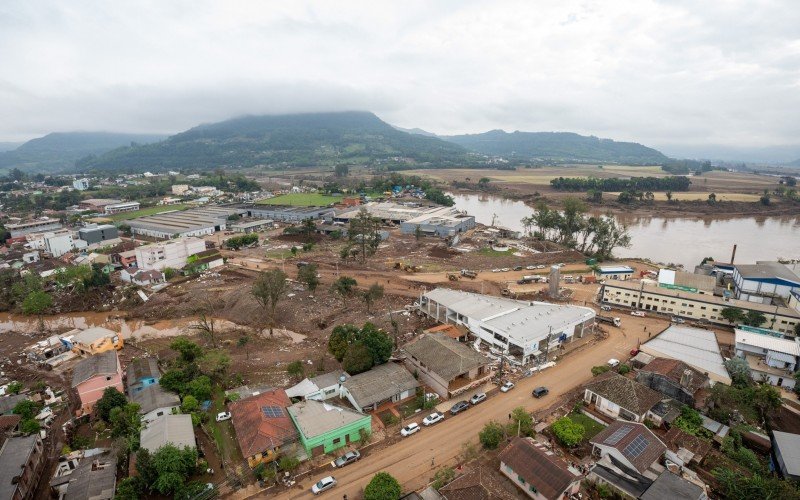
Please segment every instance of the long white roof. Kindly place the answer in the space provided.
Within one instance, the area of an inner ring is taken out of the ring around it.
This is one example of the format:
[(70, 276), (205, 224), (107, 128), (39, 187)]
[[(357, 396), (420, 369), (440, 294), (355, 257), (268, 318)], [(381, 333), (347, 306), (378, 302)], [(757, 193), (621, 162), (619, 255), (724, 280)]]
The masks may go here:
[(680, 360), (702, 372), (717, 375), (718, 378), (731, 379), (724, 365), (724, 361), (720, 353), (720, 349), (714, 332), (707, 330), (677, 325), (672, 325), (655, 337), (642, 345), (642, 349), (646, 352), (655, 351), (662, 357)]
[(489, 327), (505, 334), (520, 344), (525, 344), (535, 339), (543, 338), (552, 331), (559, 331), (568, 326), (591, 320), (596, 315), (592, 309), (580, 306), (562, 305), (540, 302), (521, 301), (442, 288), (438, 288), (425, 294), (426, 297), (461, 315), (483, 322)]
[(744, 344), (765, 349), (776, 352), (785, 353), (794, 356), (800, 356), (800, 345), (797, 341), (756, 333), (739, 329), (735, 329), (735, 340), (736, 344)]

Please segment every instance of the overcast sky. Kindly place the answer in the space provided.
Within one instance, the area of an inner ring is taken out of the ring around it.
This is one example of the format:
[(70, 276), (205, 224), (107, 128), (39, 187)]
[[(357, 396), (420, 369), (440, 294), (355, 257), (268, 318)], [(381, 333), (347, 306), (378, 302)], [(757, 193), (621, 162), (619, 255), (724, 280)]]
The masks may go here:
[(744, 146), (766, 146), (800, 143), (800, 8), (796, 0), (742, 1), (493, 1), (310, 2), (163, 1), (112, 2), (3, 0), (0, 4), (0, 141), (24, 140), (54, 131), (86, 130), (173, 133), (201, 123), (247, 114), (368, 109), (392, 124), (446, 134), (492, 130), (571, 131), (656, 146), (714, 144)]

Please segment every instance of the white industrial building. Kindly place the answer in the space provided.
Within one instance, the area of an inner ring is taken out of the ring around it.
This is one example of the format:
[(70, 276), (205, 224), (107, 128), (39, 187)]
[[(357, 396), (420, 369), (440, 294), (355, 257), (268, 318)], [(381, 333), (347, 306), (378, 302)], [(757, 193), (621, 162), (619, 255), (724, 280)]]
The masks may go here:
[(795, 383), (794, 375), (800, 355), (800, 344), (797, 340), (782, 338), (778, 332), (757, 328), (743, 326), (735, 329), (735, 343), (736, 355), (746, 360), (750, 368), (753, 379), (757, 381), (765, 381), (773, 385), (789, 388), (794, 387)]
[(399, 225), (403, 234), (414, 234), (418, 228), (424, 234), (435, 235), (441, 237), (451, 236), (474, 228), (476, 224), (475, 217), (467, 214), (452, 207), (407, 205), (388, 202), (373, 202), (347, 208), (333, 215), (333, 221), (347, 224), (352, 219), (358, 217), (361, 210), (365, 210), (373, 217), (388, 225)]
[(550, 352), (556, 352), (560, 345), (582, 337), (594, 322), (595, 311), (586, 307), (517, 300), (441, 288), (420, 295), (420, 312), (442, 323), (464, 325), (473, 336), (488, 344), (497, 352), (502, 353), (522, 364), (544, 361)]
[(129, 212), (138, 211), (140, 208), (140, 203), (133, 201), (131, 202), (124, 202), (106, 205), (105, 208), (105, 214), (113, 214)]
[(719, 344), (713, 331), (689, 327), (681, 325), (672, 325), (639, 347), (641, 351), (652, 356), (679, 360), (707, 375), (712, 381), (730, 384), (731, 379), (725, 367)]
[(246, 210), (234, 207), (211, 206), (207, 207), (197, 208), (182, 211), (178, 210), (165, 212), (153, 215), (141, 217), (127, 221), (133, 234), (162, 239), (178, 237), (196, 237), (214, 234), (214, 232), (226, 230), (229, 217), (233, 215), (245, 215)]
[(142, 270), (148, 270), (155, 269), (161, 271), (167, 268), (180, 269), (184, 267), (187, 263), (187, 258), (192, 255), (205, 251), (205, 243), (202, 239), (194, 238), (183, 238), (179, 239), (155, 243), (135, 248), (137, 267)]
[(88, 190), (90, 185), (89, 179), (85, 178), (81, 178), (83, 179), (77, 179), (73, 181), (73, 185), (74, 189), (82, 191), (84, 190)]
[(24, 235), (60, 229), (62, 226), (58, 219), (44, 217), (37, 220), (26, 222), (22, 222), (14, 224), (6, 224), (5, 227), (9, 231), (12, 238), (16, 238)]

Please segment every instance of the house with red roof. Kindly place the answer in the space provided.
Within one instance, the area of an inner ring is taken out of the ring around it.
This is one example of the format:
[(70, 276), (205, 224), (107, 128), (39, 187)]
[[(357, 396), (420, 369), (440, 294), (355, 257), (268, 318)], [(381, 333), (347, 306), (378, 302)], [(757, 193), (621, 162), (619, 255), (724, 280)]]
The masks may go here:
[(499, 454), (500, 466), (500, 472), (507, 477), (528, 497), (537, 500), (555, 500), (566, 499), (579, 492), (582, 477), (578, 471), (571, 470), (566, 463), (543, 445), (530, 438), (523, 438), (517, 437)]
[(295, 426), (288, 412), (288, 408), (292, 403), (284, 389), (273, 389), (229, 404), (228, 408), (232, 416), (231, 420), (236, 434), (236, 438), (242, 453), (251, 468), (255, 467), (260, 463), (270, 462), (276, 459), (284, 448), (291, 444), (298, 442), (298, 434)]

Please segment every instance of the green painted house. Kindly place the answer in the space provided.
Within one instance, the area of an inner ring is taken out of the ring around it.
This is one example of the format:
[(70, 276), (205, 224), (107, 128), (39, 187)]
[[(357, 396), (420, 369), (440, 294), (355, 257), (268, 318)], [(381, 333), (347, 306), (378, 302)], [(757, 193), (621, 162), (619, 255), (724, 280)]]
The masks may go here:
[(316, 456), (336, 450), (360, 439), (360, 430), (371, 433), (371, 416), (323, 402), (312, 400), (308, 400), (294, 404), (288, 408), (289, 415), (298, 430), (301, 443), (310, 456)]

